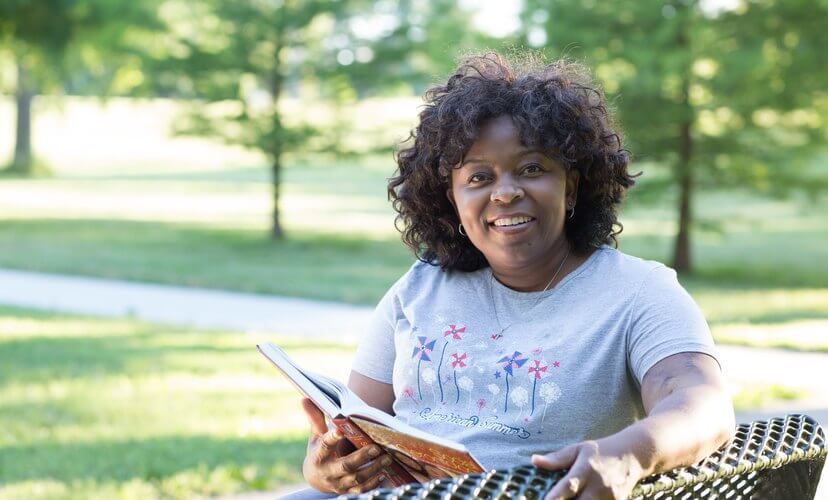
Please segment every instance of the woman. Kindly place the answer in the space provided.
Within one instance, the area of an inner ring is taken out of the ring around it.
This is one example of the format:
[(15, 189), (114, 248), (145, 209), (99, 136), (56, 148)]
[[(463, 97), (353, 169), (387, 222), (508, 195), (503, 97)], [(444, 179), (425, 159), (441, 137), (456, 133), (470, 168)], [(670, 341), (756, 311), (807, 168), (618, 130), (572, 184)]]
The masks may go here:
[[(398, 153), (399, 174), (390, 180), (389, 193), (403, 225), (403, 240), (420, 259), (382, 298), (356, 356), (348, 386), (370, 404), (428, 432), (461, 442), (489, 469), (529, 462), (550, 469), (570, 469), (550, 493), (550, 498), (625, 498), (640, 478), (699, 460), (730, 439), (734, 426), (733, 409), (715, 355), (710, 332), (698, 308), (676, 280), (675, 272), (658, 263), (625, 255), (611, 246), (620, 230), (615, 211), (634, 179), (627, 172), (628, 158), (599, 93), (581, 68), (565, 61), (515, 72), (501, 56), (491, 54), (467, 58), (445, 84), (428, 90), (412, 145)], [(312, 487), (325, 492), (364, 492), (380, 485), (388, 458), (369, 448), (343, 454), (339, 435), (326, 429), (321, 413), (307, 400), (302, 403), (313, 426), (303, 473)]]

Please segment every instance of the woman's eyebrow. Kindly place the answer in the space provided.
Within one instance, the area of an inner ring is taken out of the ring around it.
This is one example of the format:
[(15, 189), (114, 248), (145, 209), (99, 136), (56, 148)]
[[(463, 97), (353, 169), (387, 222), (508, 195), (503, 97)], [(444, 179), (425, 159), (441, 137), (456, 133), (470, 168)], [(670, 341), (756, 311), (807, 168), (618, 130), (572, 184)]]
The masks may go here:
[(484, 158), (466, 158), (468, 159), (463, 160), (459, 167), (461, 167), (468, 163), (487, 163), (490, 161)]
[(546, 155), (546, 154), (543, 150), (534, 148), (523, 148), (518, 150), (517, 150), (514, 156), (516, 157), (525, 156), (531, 154), (539, 154)]
[[(522, 148), (517, 150), (513, 156), (514, 158), (518, 158), (532, 154), (540, 154), (546, 156), (546, 154), (543, 150), (539, 149), (529, 148)], [(460, 164), (460, 167), (462, 167), (468, 163), (488, 163), (491, 161), (485, 158), (474, 157), (464, 159)]]

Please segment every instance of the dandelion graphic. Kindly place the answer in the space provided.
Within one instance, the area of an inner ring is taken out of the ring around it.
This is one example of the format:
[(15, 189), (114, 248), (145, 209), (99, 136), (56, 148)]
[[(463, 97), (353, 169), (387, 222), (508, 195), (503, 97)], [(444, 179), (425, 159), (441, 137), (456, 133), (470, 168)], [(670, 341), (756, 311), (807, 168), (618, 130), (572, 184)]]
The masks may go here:
[(433, 397), (436, 401), (436, 393), (434, 389), (433, 385), (436, 380), (436, 373), (433, 367), (429, 366), (424, 369), (422, 375), (422, 379), (427, 385), (431, 387)]
[(506, 390), (504, 411), (508, 413), (509, 393), (509, 377), (514, 376), (513, 369), (522, 367), (528, 360), (527, 358), (522, 358), (522, 353), (516, 351), (510, 356), (505, 356), (499, 360), (498, 363), (503, 363), (503, 369), (506, 373), (505, 380)]
[(460, 333), (464, 333), (467, 327), (453, 324), (449, 324), (443, 334), (447, 339), (443, 347), (437, 369), (437, 376), (440, 393), (440, 402), (444, 402), (444, 393), (440, 373), (445, 352), (450, 340), (462, 340)]
[(544, 410), (542, 416), (541, 426), (539, 432), (542, 433), (543, 425), (544, 424), (546, 411), (549, 404), (553, 403), (559, 399), (561, 395), (561, 390), (557, 384), (553, 382), (542, 383), (539, 391), (539, 395), (544, 402)]
[[(471, 404), (472, 400), (472, 396), (471, 392), (474, 387), (474, 383), (472, 379), (466, 376), (463, 376), (458, 379), (458, 383), (459, 389), (461, 389), (469, 394), (467, 408), (469, 411)], [(459, 396), (458, 401), (459, 403)]]
[(535, 396), (536, 388), (538, 380), (542, 378), (542, 373), (546, 373), (548, 369), (548, 366), (541, 366), (541, 361), (536, 359), (534, 362), (534, 366), (529, 366), (528, 372), (530, 375), (534, 374), (533, 385), (532, 398), (531, 407), (531, 411), (530, 415), (533, 415), (535, 407)]
[(529, 401), (528, 392), (524, 387), (518, 386), (512, 392), (510, 398), (513, 404), (520, 409), (519, 418), (521, 414), (522, 416), (523, 409)]
[(466, 367), (467, 353), (452, 353), (450, 357), (453, 370), (453, 375), (455, 387), (457, 392), (455, 404), (459, 403), (460, 393), (460, 389), (458, 385), (457, 376), (457, 372), (459, 368), (461, 370)]
[(420, 368), (423, 361), (432, 361), (429, 355), (432, 351), (437, 339), (429, 341), (425, 336), (418, 337), (419, 345), (415, 346), (412, 355), (412, 359), (418, 358), (417, 371), (418, 391), (419, 399), (422, 400), (422, 394), (420, 382)]

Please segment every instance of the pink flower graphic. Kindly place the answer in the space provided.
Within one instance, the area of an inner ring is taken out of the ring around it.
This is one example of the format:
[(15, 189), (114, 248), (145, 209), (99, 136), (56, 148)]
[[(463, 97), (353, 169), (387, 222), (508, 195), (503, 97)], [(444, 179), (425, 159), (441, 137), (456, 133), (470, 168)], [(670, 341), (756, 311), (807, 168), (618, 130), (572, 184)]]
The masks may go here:
[(454, 353), (450, 355), (452, 367), (456, 369), (457, 367), (464, 368), (466, 365), (467, 354), (463, 353), (458, 355), (458, 353)]
[(465, 333), (466, 327), (464, 326), (449, 324), (447, 328), (444, 332), (444, 337), (451, 336), (453, 340), (461, 340), (461, 336), (460, 333)]
[(452, 338), (447, 339), (443, 347), (437, 369), (437, 374), (438, 384), (440, 391), (440, 402), (444, 402), (444, 392), (442, 382), (440, 375), (445, 352), (450, 340), (462, 340), (460, 333), (464, 333), (467, 327), (454, 324), (449, 324), (444, 332), (444, 338), (449, 337)]
[(548, 365), (541, 366), (541, 361), (536, 359), (534, 362), (534, 366), (530, 366), (527, 371), (530, 375), (534, 373), (532, 397), (531, 416), (534, 412), (535, 406), (535, 398), (537, 382), (543, 375), (542, 374), (548, 372)]
[(534, 360), (534, 366), (529, 366), (528, 373), (530, 374), (534, 373), (535, 380), (542, 378), (542, 373), (546, 373), (548, 369), (548, 366), (540, 366), (541, 362), (540, 360)]
[(459, 403), (460, 393), (460, 389), (458, 384), (457, 375), (457, 368), (463, 369), (466, 365), (467, 355), (466, 353), (455, 353), (457, 352), (451, 354), (450, 358), (453, 369), (454, 383), (456, 390), (456, 399), (455, 403)]

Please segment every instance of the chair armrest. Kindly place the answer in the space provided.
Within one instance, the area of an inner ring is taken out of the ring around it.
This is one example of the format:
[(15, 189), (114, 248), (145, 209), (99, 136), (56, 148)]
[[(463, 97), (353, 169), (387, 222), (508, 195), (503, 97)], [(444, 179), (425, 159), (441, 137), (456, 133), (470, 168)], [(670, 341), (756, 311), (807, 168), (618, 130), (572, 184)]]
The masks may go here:
[[(806, 415), (795, 414), (784, 417), (738, 425), (733, 441), (696, 464), (649, 476), (637, 484), (630, 497), (636, 499), (656, 498), (661, 499), (734, 498), (813, 499), (827, 452), (823, 428), (815, 421)], [(344, 496), (339, 498), (368, 500), (488, 498), (525, 498), (529, 500), (541, 498), (563, 477), (566, 471), (546, 471), (527, 464), (509, 469), (436, 480), (422, 484), (412, 484), (393, 489), (379, 489), (360, 495)]]

